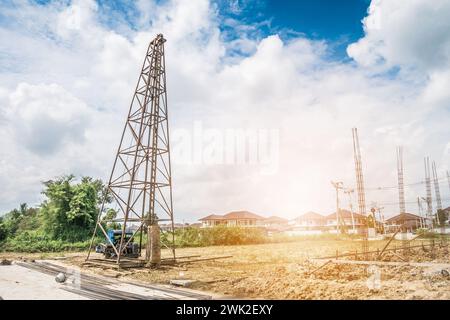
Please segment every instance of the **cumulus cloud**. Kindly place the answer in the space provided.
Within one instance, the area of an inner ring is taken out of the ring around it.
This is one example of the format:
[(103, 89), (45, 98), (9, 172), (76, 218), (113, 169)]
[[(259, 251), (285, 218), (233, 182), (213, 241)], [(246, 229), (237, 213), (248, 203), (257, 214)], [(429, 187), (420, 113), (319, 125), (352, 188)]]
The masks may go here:
[[(217, 6), (206, 1), (174, 1), (137, 1), (135, 30), (111, 27), (103, 22), (102, 15), (107, 14), (94, 1), (74, 1), (68, 5), (56, 2), (45, 5), (23, 2), (2, 12), (9, 17), (0, 26), (1, 41), (0, 72), (0, 197), (0, 210), (8, 210), (24, 200), (31, 203), (39, 201), (40, 181), (65, 173), (90, 175), (107, 179), (147, 44), (159, 32), (167, 37), (166, 54), (171, 130), (195, 137), (195, 123), (200, 122), (205, 129), (213, 129), (221, 133), (228, 129), (271, 129), (279, 132), (278, 170), (268, 175), (261, 173), (261, 167), (244, 164), (208, 164), (173, 160), (175, 218), (192, 221), (203, 215), (237, 209), (246, 209), (268, 215), (295, 216), (309, 210), (327, 213), (334, 209), (334, 193), (329, 180), (342, 180), (349, 186), (354, 184), (351, 127), (359, 127), (367, 186), (396, 185), (395, 149), (397, 145), (405, 145), (405, 183), (420, 181), (423, 175), (422, 156), (431, 155), (437, 162), (441, 176), (449, 166), (449, 128), (443, 119), (448, 118), (450, 97), (446, 90), (450, 77), (448, 36), (441, 31), (446, 28), (449, 9), (445, 2), (413, 1), (406, 7), (399, 1), (372, 1), (368, 15), (364, 22), (365, 36), (347, 50), (356, 63), (337, 62), (329, 59), (327, 41), (315, 41), (299, 35), (283, 41), (277, 34), (263, 36), (255, 31), (255, 27), (232, 19), (220, 20)], [(368, 201), (396, 201), (396, 194), (367, 192)], [(406, 191), (408, 201), (424, 193), (423, 185)], [(219, 27), (224, 23), (236, 33), (233, 38)], [(396, 212), (397, 206), (386, 206), (387, 214)], [(399, 75), (392, 75), (392, 68), (399, 68)], [(12, 21), (31, 21), (19, 25)]]
[(445, 0), (428, 1), (424, 0), (413, 0), (406, 3), (402, 1), (373, 0), (370, 5), (367, 16), (363, 21), (365, 36), (357, 42), (349, 46), (348, 53), (359, 63), (365, 66), (371, 66), (378, 65), (387, 67), (400, 66), (404, 68), (417, 69), (421, 71), (431, 71), (449, 67), (450, 59), (450, 37), (448, 31), (450, 27), (450, 21), (448, 17), (450, 10), (450, 3)]
[(6, 114), (7, 120), (14, 130), (15, 139), (27, 149), (37, 154), (42, 155), (53, 156), (56, 151), (60, 150), (63, 145), (67, 146), (73, 143), (82, 143), (84, 140), (85, 129), (89, 124), (89, 119), (92, 115), (85, 104), (71, 95), (71, 94), (58, 85), (54, 84), (46, 85), (32, 85), (24, 83), (20, 83), (14, 91), (9, 96), (9, 105), (6, 110)]

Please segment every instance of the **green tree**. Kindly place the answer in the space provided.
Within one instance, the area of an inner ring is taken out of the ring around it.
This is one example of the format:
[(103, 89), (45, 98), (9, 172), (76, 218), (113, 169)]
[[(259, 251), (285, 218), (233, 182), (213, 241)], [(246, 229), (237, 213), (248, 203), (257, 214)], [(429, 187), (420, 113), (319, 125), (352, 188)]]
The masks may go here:
[(74, 184), (74, 175), (63, 176), (55, 180), (51, 180), (44, 183), (45, 188), (43, 192), (47, 199), (43, 203), (41, 207), (41, 215), (43, 222), (43, 229), (53, 239), (57, 239), (73, 241), (80, 241), (86, 239), (91, 233), (96, 221), (98, 212), (98, 205), (101, 200), (104, 193), (104, 186), (101, 180), (94, 180), (89, 177), (83, 177), (80, 183)]
[(4, 215), (2, 224), (4, 229), (7, 236), (11, 236), (15, 234), (19, 228), (19, 226), (21, 222), (26, 214), (28, 207), (26, 203), (22, 203), (19, 207), (18, 209), (14, 209)]
[(21, 212), (21, 216), (16, 233), (19, 233), (23, 231), (30, 230), (37, 230), (40, 226), (41, 223), (39, 217), (39, 208), (27, 207)]
[(52, 238), (62, 238), (68, 227), (68, 223), (67, 214), (70, 210), (70, 200), (72, 199), (73, 193), (71, 183), (74, 178), (73, 174), (67, 176), (63, 176), (55, 180), (50, 180), (43, 183), (46, 188), (41, 192), (48, 198), (41, 204), (41, 214), (44, 231)]
[(6, 229), (3, 223), (3, 217), (0, 217), (0, 242), (6, 239), (7, 234), (6, 233)]
[(66, 214), (68, 221), (73, 224), (80, 226), (92, 226), (96, 220), (97, 214), (98, 192), (96, 184), (93, 183), (91, 178), (84, 177), (80, 183), (72, 187), (72, 198), (70, 199), (69, 206), (70, 210)]

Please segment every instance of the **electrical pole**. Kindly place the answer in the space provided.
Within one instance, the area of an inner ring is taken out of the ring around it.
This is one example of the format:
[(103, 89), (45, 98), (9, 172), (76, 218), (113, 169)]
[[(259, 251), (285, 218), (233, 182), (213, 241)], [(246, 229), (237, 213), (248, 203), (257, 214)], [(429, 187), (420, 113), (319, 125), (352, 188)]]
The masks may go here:
[(371, 202), (371, 210), (375, 228), (376, 226), (376, 229), (379, 224), (377, 222), (377, 218), (375, 214), (375, 213), (379, 213), (378, 214), (379, 221), (383, 227), (383, 231), (384, 229), (384, 217), (382, 214), (382, 209), (383, 211), (384, 207), (379, 207), (377, 203), (375, 202)]
[(352, 200), (352, 194), (354, 191), (354, 189), (350, 188), (346, 188), (345, 190), (344, 188), (344, 193), (348, 195), (349, 201), (349, 206), (351, 214), (352, 222), (352, 229), (354, 234), (356, 234), (355, 223), (354, 218), (354, 214)]
[[(331, 181), (331, 183), (334, 187), (336, 190), (336, 232), (339, 233), (339, 230), (341, 226), (340, 208), (339, 201), (339, 190), (342, 189), (343, 189), (343, 182), (335, 182)], [(341, 227), (341, 234), (342, 232), (343, 231)]]
[[(384, 220), (384, 214), (382, 214), (382, 209), (383, 211), (384, 207), (380, 207), (376, 206), (376, 209), (378, 213), (380, 221), (381, 222), (383, 227), (383, 231), (384, 231), (385, 231)], [(382, 232), (384, 233), (386, 232), (384, 232)]]

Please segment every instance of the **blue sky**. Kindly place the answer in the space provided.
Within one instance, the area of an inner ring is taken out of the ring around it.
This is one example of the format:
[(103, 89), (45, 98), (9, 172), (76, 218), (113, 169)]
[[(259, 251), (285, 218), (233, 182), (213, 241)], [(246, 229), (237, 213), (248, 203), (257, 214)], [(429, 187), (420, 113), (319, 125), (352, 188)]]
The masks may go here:
[(367, 10), (370, 3), (370, 0), (348, 0), (344, 1), (326, 0), (276, 1), (278, 0), (253, 0), (249, 1), (245, 0), (232, 1), (226, 0), (216, 0), (223, 16), (231, 16), (237, 19), (254, 22), (267, 20), (270, 21), (270, 27), (260, 30), (266, 33), (281, 32), (287, 39), (290, 36), (296, 36), (300, 33), (311, 39), (326, 40), (333, 44), (334, 52), (337, 58), (347, 58), (346, 47), (351, 43), (356, 41), (364, 35), (363, 28), (361, 21), (367, 14)]
[[(356, 41), (364, 35), (361, 21), (367, 14), (367, 10), (370, 0), (348, 0), (344, 1), (326, 0), (308, 0), (294, 1), (286, 0), (282, 1), (270, 0), (214, 0), (219, 10), (219, 16), (225, 19), (230, 17), (245, 23), (256, 23), (264, 21), (268, 23), (261, 25), (258, 31), (262, 37), (278, 32), (285, 40), (302, 34), (310, 39), (325, 40), (329, 42), (331, 56), (337, 59), (349, 59), (345, 49), (349, 44)], [(137, 18), (140, 14), (138, 9), (132, 1), (124, 0), (97, 0), (100, 9), (99, 11), (102, 22), (111, 27), (116, 28), (120, 31), (124, 25), (133, 30), (140, 28), (136, 23)], [(35, 0), (38, 4), (49, 4), (50, 0)], [(165, 4), (166, 0), (160, 0), (156, 3)]]

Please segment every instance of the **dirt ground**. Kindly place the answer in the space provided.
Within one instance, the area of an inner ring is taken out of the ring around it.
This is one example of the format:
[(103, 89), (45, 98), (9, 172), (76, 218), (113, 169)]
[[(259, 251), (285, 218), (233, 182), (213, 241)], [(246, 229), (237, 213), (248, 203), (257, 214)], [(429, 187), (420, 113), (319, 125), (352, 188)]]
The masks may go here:
[[(380, 266), (328, 264), (317, 270), (324, 262), (313, 260), (314, 258), (341, 253), (361, 251), (362, 247), (361, 241), (313, 240), (301, 240), (295, 242), (239, 246), (222, 246), (199, 248), (187, 248), (177, 249), (177, 256), (200, 256), (191, 259), (202, 259), (221, 256), (233, 256), (228, 258), (180, 264), (175, 266), (164, 266), (159, 269), (148, 269), (144, 268), (119, 270), (101, 267), (83, 266), (83, 270), (126, 280), (168, 284), (173, 279), (191, 279), (197, 281), (190, 288), (237, 298), (296, 299), (450, 299), (450, 268), (439, 266), (415, 267), (409, 266)], [(401, 241), (395, 241), (388, 248), (400, 248), (395, 252), (385, 252), (382, 261), (400, 261), (442, 263), (450, 264), (447, 248), (437, 244), (432, 251), (429, 247), (420, 247), (422, 241), (415, 241), (410, 244), (420, 246), (409, 249), (408, 254), (403, 254)], [(86, 254), (87, 253), (45, 254), (45, 259), (59, 259), (66, 264), (82, 267)], [(370, 241), (369, 250), (380, 250), (387, 241)], [(21, 254), (0, 254), (0, 257), (19, 259)], [(27, 259), (42, 258), (42, 254), (26, 255)], [(163, 256), (169, 256), (169, 252), (163, 250)], [(372, 254), (369, 260), (373, 259), (376, 254)], [(347, 259), (356, 259), (352, 256)]]

